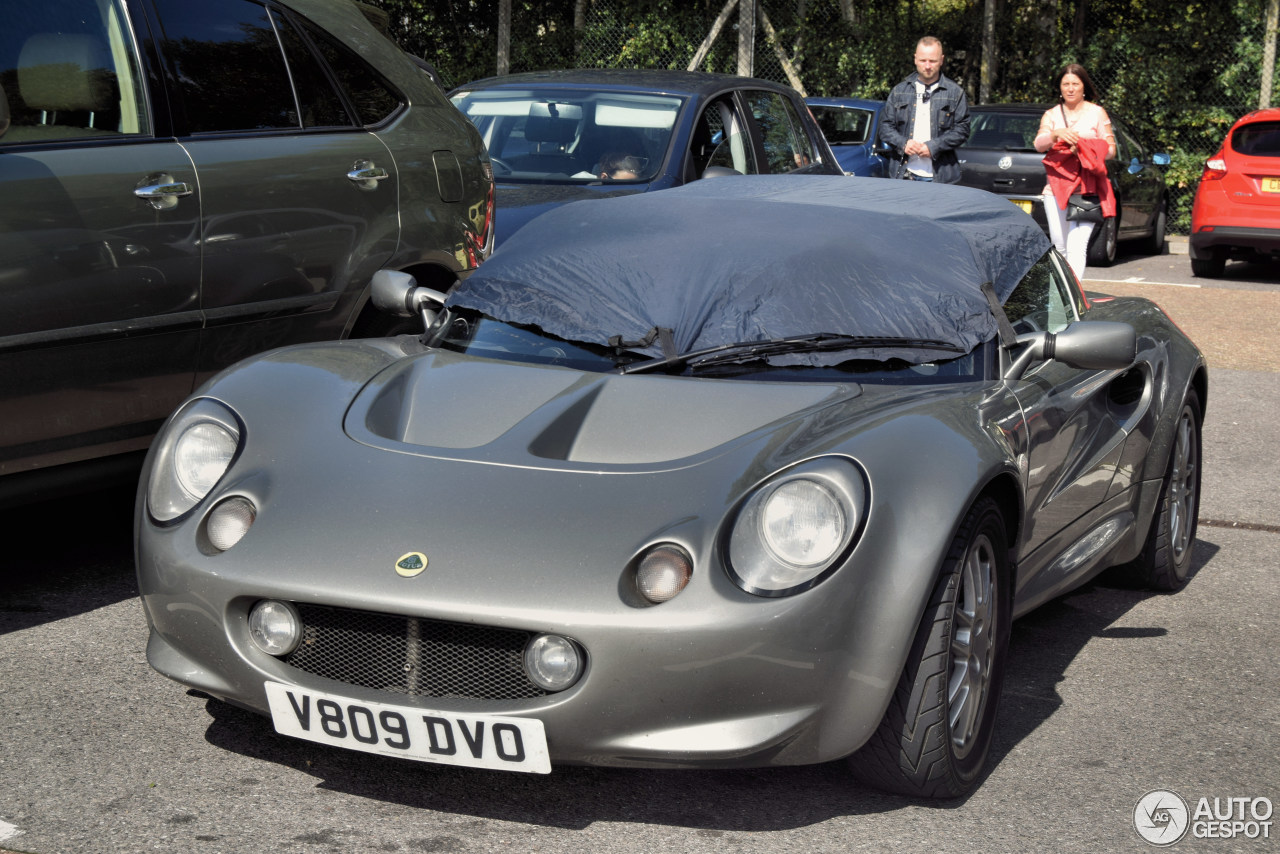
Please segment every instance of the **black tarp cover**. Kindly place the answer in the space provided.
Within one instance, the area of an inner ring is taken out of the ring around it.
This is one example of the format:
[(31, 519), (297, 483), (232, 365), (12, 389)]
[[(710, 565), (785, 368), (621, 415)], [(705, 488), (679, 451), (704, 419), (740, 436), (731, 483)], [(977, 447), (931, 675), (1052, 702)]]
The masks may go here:
[[(916, 182), (831, 176), (733, 176), (703, 180), (662, 192), (572, 203), (540, 216), (511, 236), (472, 276), (455, 286), (447, 305), (473, 308), (502, 321), (533, 325), (564, 339), (605, 345), (614, 335), (635, 342), (657, 327), (672, 329), (677, 352), (824, 332), (863, 336), (942, 340), (967, 351), (996, 335), (998, 327), (980, 287), (990, 280), (1001, 303), (1051, 244), (1031, 218), (1005, 199), (973, 189)], [(861, 358), (900, 358), (917, 364), (957, 354), (896, 348), (855, 354)], [(854, 355), (846, 352), (770, 358), (775, 363), (833, 364)], [(662, 355), (657, 341), (643, 351)]]

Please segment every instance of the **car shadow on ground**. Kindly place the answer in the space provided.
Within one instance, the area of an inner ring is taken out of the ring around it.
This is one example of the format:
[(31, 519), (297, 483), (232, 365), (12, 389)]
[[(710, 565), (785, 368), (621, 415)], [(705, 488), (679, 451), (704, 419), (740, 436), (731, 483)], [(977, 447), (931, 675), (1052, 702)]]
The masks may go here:
[(132, 531), (135, 488), (126, 486), (6, 510), (6, 544), (0, 555), (0, 634), (29, 628), (84, 613), (138, 596), (134, 567)]
[[(924, 801), (884, 794), (855, 785), (841, 761), (815, 766), (740, 770), (653, 770), (556, 766), (550, 776), (516, 774), (440, 766), (426, 767), (419, 763), (339, 750), (274, 734), (268, 719), (207, 697), (206, 709), (213, 719), (205, 735), (208, 742), (225, 750), (295, 769), (318, 779), (317, 787), (384, 802), (459, 815), (577, 830), (598, 822), (632, 822), (689, 828), (712, 837), (731, 832), (757, 832), (796, 829), (841, 816), (876, 814), (924, 804), (941, 809), (962, 807), (964, 800)], [(1072, 593), (1045, 605), (1014, 624), (1005, 690), (989, 768), (997, 767), (1003, 758), (1063, 706), (1057, 687), (1072, 662), (1093, 638), (1142, 638), (1164, 635), (1164, 627), (1120, 628), (1112, 625), (1143, 600), (1160, 594), (1118, 586), (1106, 575)], [(1198, 541), (1193, 556), (1193, 574), (1210, 562), (1219, 547)]]

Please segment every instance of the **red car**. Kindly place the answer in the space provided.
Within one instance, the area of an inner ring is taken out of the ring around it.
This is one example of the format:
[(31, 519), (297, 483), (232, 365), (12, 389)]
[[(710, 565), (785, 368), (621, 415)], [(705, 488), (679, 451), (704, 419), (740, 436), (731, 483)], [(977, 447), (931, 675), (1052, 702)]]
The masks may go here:
[(1189, 251), (1193, 275), (1213, 278), (1222, 275), (1226, 261), (1233, 258), (1280, 257), (1280, 107), (1248, 113), (1233, 125), (1220, 149), (1206, 163), (1194, 201)]

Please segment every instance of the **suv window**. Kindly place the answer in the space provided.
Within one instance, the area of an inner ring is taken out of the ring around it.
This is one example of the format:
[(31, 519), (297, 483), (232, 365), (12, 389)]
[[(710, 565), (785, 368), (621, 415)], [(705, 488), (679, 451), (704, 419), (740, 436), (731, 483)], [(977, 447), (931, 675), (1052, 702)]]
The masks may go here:
[(0, 108), (8, 117), (7, 128), (0, 121), (0, 145), (114, 135), (147, 134), (150, 129), (131, 32), (119, 0), (61, 0), (57, 2), (23, 3), (18, 14), (9, 16), (0, 32)]
[(1042, 331), (1059, 332), (1076, 319), (1076, 309), (1073, 291), (1059, 266), (1051, 261), (1051, 254), (1047, 253), (1028, 272), (1004, 304), (1004, 311), (1017, 333)]
[(350, 48), (340, 43), (309, 22), (304, 22), (303, 26), (337, 77), (340, 84), (357, 111), (359, 123), (365, 125), (374, 125), (382, 123), (398, 111), (404, 100), (401, 96), (389, 83)]
[(160, 0), (156, 4), (164, 35), (163, 47), (166, 58), (171, 64), (186, 114), (186, 128), (193, 133), (225, 131), (294, 128), (301, 126), (289, 76), (272, 23), (264, 6), (250, 0), (226, 3), (193, 3), (186, 0)]
[(791, 172), (811, 165), (815, 161), (813, 149), (796, 110), (789, 100), (777, 93), (762, 91), (752, 91), (745, 93), (748, 106), (760, 130), (769, 172), (777, 174)]

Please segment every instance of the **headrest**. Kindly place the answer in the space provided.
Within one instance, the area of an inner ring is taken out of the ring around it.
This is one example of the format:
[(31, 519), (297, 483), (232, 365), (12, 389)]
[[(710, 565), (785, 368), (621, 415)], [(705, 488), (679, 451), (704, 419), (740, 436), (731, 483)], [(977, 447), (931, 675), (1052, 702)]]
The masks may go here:
[(37, 110), (98, 111), (109, 109), (115, 99), (115, 89), (111, 63), (102, 43), (89, 35), (42, 33), (31, 36), (24, 45), (19, 56), (17, 75), (20, 93), (28, 108)]

